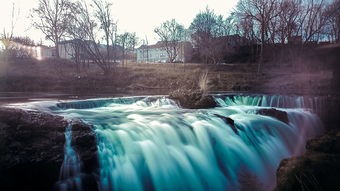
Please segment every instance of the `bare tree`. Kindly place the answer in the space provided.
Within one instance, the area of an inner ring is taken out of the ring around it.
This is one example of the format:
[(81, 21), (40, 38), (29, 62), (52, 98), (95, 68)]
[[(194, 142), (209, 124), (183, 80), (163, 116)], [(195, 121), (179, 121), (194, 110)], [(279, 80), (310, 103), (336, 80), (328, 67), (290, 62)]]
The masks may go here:
[(13, 39), (13, 35), (15, 26), (18, 19), (19, 13), (20, 15), (20, 11), (18, 8), (16, 12), (15, 6), (14, 2), (12, 5), (11, 18), (11, 23), (9, 33), (8, 31), (7, 33), (5, 28), (3, 28), (3, 32), (0, 37), (0, 41), (3, 43), (5, 50), (8, 50), (10, 45), (10, 43)]
[[(271, 44), (279, 42), (283, 44), (289, 39), (294, 36), (301, 36), (305, 43), (311, 41), (316, 42), (322, 38), (327, 26), (331, 19), (335, 17), (336, 13), (339, 9), (334, 1), (330, 5), (330, 1), (324, 0), (280, 0), (276, 1), (272, 0), (240, 0), (237, 6), (235, 13), (239, 19), (239, 23), (252, 23), (252, 29), (261, 44), (261, 47), (266, 44)], [(334, 8), (329, 8), (333, 6)]]
[(328, 20), (327, 15), (324, 14), (326, 4), (324, 0), (312, 0), (308, 1), (305, 1), (303, 5), (305, 12), (301, 14), (305, 14), (301, 17), (304, 18), (302, 23), (301, 21), (301, 32), (304, 39), (305, 43), (307, 43), (311, 41), (316, 42), (320, 39), (320, 33), (323, 28), (326, 24), (327, 18)]
[(145, 40), (146, 50), (146, 55), (147, 59), (146, 61), (148, 64), (149, 60), (149, 42), (147, 36), (145, 36)]
[(92, 0), (93, 4), (94, 2), (95, 10), (95, 16), (100, 24), (100, 28), (104, 33), (104, 37), (106, 45), (106, 55), (108, 61), (110, 58), (110, 43), (113, 36), (112, 36), (115, 32), (116, 27), (111, 15), (111, 8), (112, 4), (107, 1), (99, 0)]
[(325, 13), (327, 15), (329, 15), (326, 25), (325, 29), (324, 29), (323, 33), (327, 35), (330, 40), (330, 41), (337, 42), (335, 41), (340, 41), (340, 0), (334, 0), (332, 3), (327, 6)]
[(39, 0), (39, 4), (38, 8), (35, 8), (30, 11), (32, 12), (31, 16), (33, 19), (33, 26), (41, 31), (45, 34), (46, 38), (50, 40), (55, 44), (56, 50), (56, 57), (59, 57), (59, 44), (62, 38), (66, 33), (68, 25), (70, 21), (74, 16), (74, 12), (75, 8), (74, 4), (68, 0)]
[(149, 45), (147, 36), (145, 36), (145, 40), (144, 38), (140, 43), (142, 44), (140, 48), (139, 48), (141, 52), (142, 58), (140, 59), (144, 62), (148, 63), (149, 61)]
[(130, 56), (135, 55), (136, 46), (138, 46), (139, 39), (136, 34), (135, 32), (131, 33), (128, 34), (130, 34), (127, 43), (127, 50), (129, 54), (130, 52), (129, 58), (131, 59), (132, 57)]
[(184, 26), (180, 24), (174, 19), (167, 21), (163, 23), (158, 27), (154, 29), (154, 31), (159, 37), (160, 41), (164, 44), (163, 48), (167, 53), (168, 57), (168, 61), (171, 63), (175, 62), (180, 50), (180, 42), (184, 40), (185, 36), (185, 33)]
[(115, 22), (111, 27), (113, 28), (110, 31), (110, 36), (112, 48), (112, 56), (111, 54), (110, 59), (112, 58), (113, 62), (116, 63), (118, 56), (119, 48), (117, 46), (118, 41), (117, 26), (117, 22)]
[(247, 19), (251, 19), (254, 24), (252, 29), (256, 32), (255, 33), (261, 44), (261, 48), (260, 59), (258, 66), (258, 73), (260, 72), (261, 64), (263, 61), (263, 49), (265, 44), (267, 44), (270, 39), (270, 24), (273, 20), (274, 18), (278, 16), (278, 12), (276, 11), (278, 7), (278, 5), (277, 1), (273, 0), (240, 0), (237, 5), (236, 11), (237, 15), (241, 18), (241, 20)]
[(276, 32), (281, 43), (281, 44), (285, 44), (289, 40), (287, 39), (291, 39), (293, 35), (297, 35), (298, 33), (298, 19), (301, 12), (301, 1), (297, 0), (282, 0), (279, 5), (278, 15), (277, 20), (278, 27)]
[(141, 51), (141, 58), (139, 58), (143, 61), (142, 62), (148, 63), (149, 61), (149, 46), (147, 37), (146, 35), (144, 40), (143, 38), (140, 43), (141, 43), (141, 47), (139, 48), (140, 50), (138, 51)]
[(68, 33), (71, 39), (76, 40), (81, 43), (81, 46), (84, 50), (86, 54), (86, 58), (90, 59), (94, 63), (107, 75), (112, 73), (113, 65), (109, 61), (107, 55), (107, 48), (104, 52), (102, 46), (99, 42), (99, 34), (100, 29), (96, 23), (95, 18), (92, 17), (88, 7), (85, 2), (77, 2), (77, 7), (74, 11), (78, 14), (72, 23), (69, 23)]
[(129, 51), (134, 51), (137, 42), (137, 38), (135, 33), (132, 33), (126, 32), (118, 36), (118, 46), (119, 44), (122, 48), (122, 63), (124, 67), (126, 60), (127, 53), (131, 52)]

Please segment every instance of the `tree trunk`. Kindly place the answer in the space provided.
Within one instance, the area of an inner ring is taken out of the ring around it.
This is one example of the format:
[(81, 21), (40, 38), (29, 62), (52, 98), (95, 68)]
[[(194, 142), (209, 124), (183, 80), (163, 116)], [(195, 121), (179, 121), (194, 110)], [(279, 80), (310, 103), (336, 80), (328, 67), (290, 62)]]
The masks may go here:
[(259, 75), (261, 67), (261, 65), (263, 61), (263, 56), (264, 50), (263, 52), (264, 46), (265, 33), (264, 29), (265, 31), (264, 27), (264, 24), (262, 24), (261, 29), (261, 43), (260, 58), (258, 64), (257, 75)]
[(107, 57), (107, 61), (110, 61), (110, 51), (109, 40), (109, 36), (107, 32), (106, 37), (106, 45)]
[(56, 56), (55, 54), (56, 58), (60, 58), (59, 51), (59, 43), (57, 40), (55, 44), (56, 52)]

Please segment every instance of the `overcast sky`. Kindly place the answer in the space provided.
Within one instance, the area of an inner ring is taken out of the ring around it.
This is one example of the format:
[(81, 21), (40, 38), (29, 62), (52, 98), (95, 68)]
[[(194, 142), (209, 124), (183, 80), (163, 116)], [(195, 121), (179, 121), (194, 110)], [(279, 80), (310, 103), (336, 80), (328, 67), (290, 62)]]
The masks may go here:
[[(223, 15), (224, 17), (228, 16), (230, 12), (236, 4), (238, 0), (110, 0), (113, 4), (112, 9), (113, 16), (118, 22), (118, 30), (121, 32), (136, 32), (139, 38), (145, 38), (146, 35), (150, 44), (157, 42), (157, 37), (153, 31), (153, 29), (165, 21), (173, 18), (188, 28), (193, 19), (199, 11), (205, 10), (206, 6), (215, 11), (215, 13)], [(44, 40), (44, 35), (30, 26), (31, 21), (28, 19), (29, 11), (32, 8), (38, 6), (38, 0), (0, 0), (0, 29), (3, 33), (3, 28), (10, 29), (12, 4), (15, 3), (16, 12), (20, 10), (15, 28), (14, 35), (18, 36), (30, 36), (34, 41)]]

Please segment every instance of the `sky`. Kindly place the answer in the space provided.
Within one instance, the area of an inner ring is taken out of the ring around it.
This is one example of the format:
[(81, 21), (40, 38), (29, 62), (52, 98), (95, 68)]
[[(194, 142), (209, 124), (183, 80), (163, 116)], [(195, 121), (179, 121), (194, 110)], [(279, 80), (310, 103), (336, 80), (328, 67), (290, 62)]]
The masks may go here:
[[(174, 19), (187, 28), (195, 17), (200, 11), (204, 11), (207, 6), (216, 13), (227, 17), (237, 3), (237, 0), (109, 0), (113, 3), (112, 12), (114, 18), (118, 23), (118, 30), (120, 33), (127, 32), (135, 32), (140, 39), (148, 39), (149, 44), (157, 43), (157, 36), (152, 30), (167, 20)], [(29, 17), (30, 9), (34, 8), (38, 6), (38, 0), (0, 0), (0, 31), (3, 32), (3, 29), (10, 30), (11, 22), (12, 5), (15, 4), (15, 14), (17, 17), (14, 32), (14, 36), (28, 36), (36, 42), (42, 40), (44, 44), (50, 45), (51, 43), (46, 42), (43, 34), (32, 27)]]

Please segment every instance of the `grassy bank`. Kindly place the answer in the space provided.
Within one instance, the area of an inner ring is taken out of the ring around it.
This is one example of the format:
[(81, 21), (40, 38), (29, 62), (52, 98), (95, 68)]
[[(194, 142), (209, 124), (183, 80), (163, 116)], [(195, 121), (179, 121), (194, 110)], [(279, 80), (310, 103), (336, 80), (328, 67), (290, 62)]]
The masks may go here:
[[(166, 94), (173, 90), (180, 88), (193, 89), (197, 89), (200, 77), (208, 72), (208, 84), (211, 91), (220, 91), (249, 90), (254, 83), (255, 76), (253, 72), (255, 69), (254, 65), (236, 65), (208, 66), (200, 64), (184, 63), (186, 64), (151, 64), (129, 63), (124, 66), (116, 66), (112, 75), (104, 75), (100, 69), (94, 64), (83, 66), (78, 69), (73, 63), (61, 60), (50, 60), (46, 61), (28, 60), (12, 60), (7, 66), (1, 77), (0, 91), (5, 92), (54, 92), (88, 94), (113, 93), (139, 93), (143, 92), (151, 94)], [(244, 83), (243, 87), (239, 86)]]
[(284, 63), (276, 61), (262, 63), (260, 73), (257, 72), (258, 67), (258, 63), (242, 63), (215, 65), (210, 65), (190, 63), (163, 64), (129, 63), (115, 66), (115, 71), (110, 75), (104, 75), (102, 71), (94, 64), (88, 64), (78, 65), (66, 60), (45, 60), (41, 61), (30, 59), (1, 59), (0, 76), (0, 92), (22, 92), (33, 93), (31, 92), (83, 95), (118, 94), (122, 95), (155, 94), (167, 94), (172, 91), (180, 88), (189, 89), (198, 89), (201, 77), (207, 74), (207, 77), (205, 81), (208, 91), (215, 92), (225, 91), (240, 92), (272, 93), (287, 94), (310, 94), (321, 95), (338, 94), (338, 85), (337, 81), (339, 74), (337, 63), (339, 56), (333, 52), (340, 51), (339, 47), (331, 48), (327, 48), (315, 50), (297, 58), (294, 62)]

